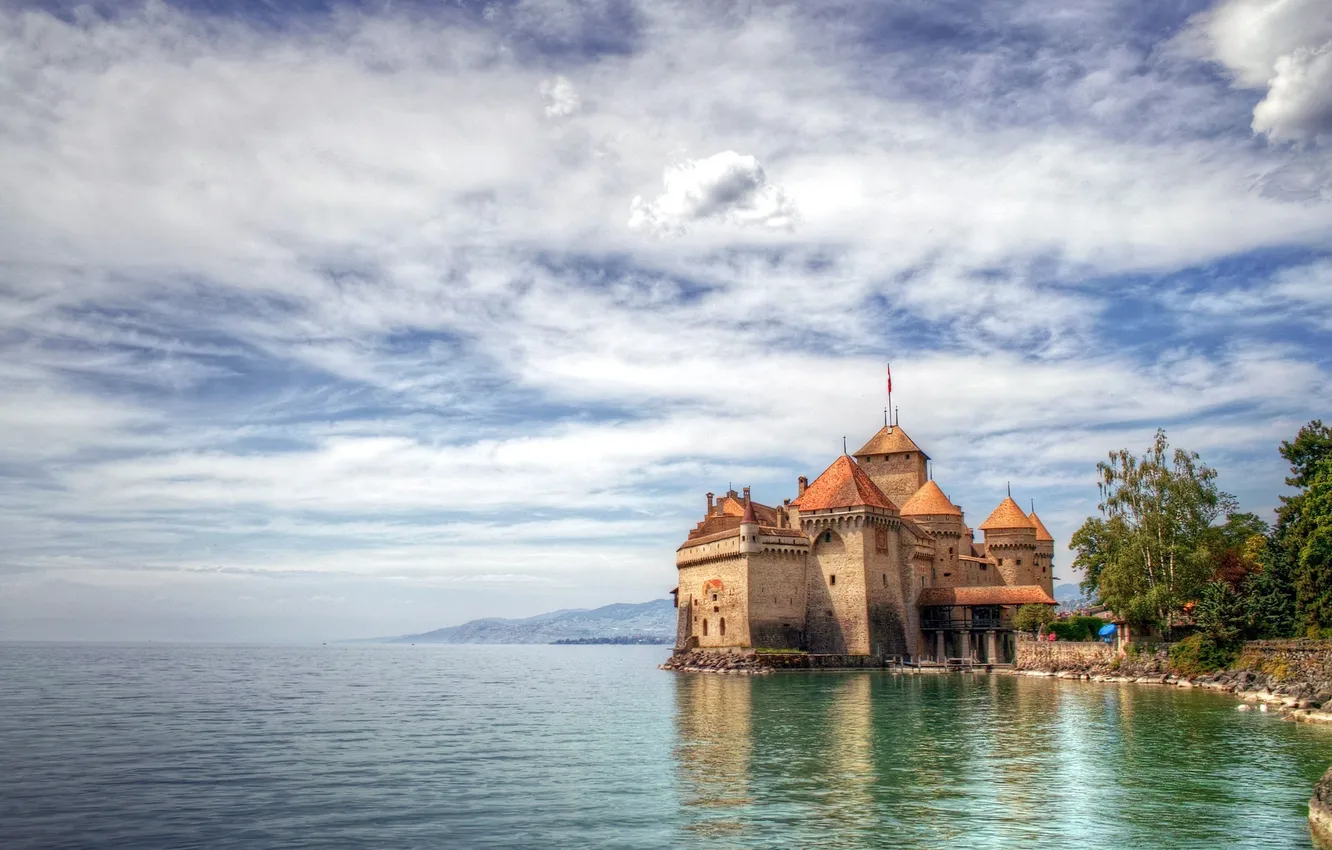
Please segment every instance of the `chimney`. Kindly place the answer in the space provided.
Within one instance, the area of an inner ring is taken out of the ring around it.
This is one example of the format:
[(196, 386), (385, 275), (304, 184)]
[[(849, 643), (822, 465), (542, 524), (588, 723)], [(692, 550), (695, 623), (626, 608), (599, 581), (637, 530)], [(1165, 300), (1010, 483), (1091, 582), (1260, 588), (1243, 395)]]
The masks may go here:
[(707, 505), (707, 514), (711, 515), (714, 509), (714, 493), (710, 492), (706, 493)]
[(800, 476), (798, 479), (798, 496), (803, 495), (808, 486), (808, 478), (804, 476)]
[(743, 493), (744, 501), (747, 505), (750, 501), (750, 487), (747, 486), (743, 488)]

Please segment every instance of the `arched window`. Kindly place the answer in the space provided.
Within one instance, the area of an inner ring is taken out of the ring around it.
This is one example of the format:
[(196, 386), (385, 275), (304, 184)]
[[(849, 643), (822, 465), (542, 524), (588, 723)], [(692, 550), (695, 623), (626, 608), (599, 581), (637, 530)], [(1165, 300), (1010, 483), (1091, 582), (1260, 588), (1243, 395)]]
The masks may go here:
[(823, 543), (831, 543), (832, 539), (832, 531), (826, 531), (823, 536)]
[(708, 636), (708, 620), (705, 618), (703, 622), (702, 632), (703, 636)]
[(726, 627), (725, 618), (721, 617), (719, 625), (719, 634), (724, 637), (726, 633)]

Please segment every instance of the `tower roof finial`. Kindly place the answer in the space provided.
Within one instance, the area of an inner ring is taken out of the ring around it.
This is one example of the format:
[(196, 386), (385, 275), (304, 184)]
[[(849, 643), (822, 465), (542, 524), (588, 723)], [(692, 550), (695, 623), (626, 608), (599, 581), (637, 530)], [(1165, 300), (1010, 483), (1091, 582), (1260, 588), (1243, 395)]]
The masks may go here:
[(843, 439), (843, 454), (845, 455), (847, 452), (846, 436), (844, 436)]
[(1011, 481), (1007, 483), (1007, 494), (1011, 499)]

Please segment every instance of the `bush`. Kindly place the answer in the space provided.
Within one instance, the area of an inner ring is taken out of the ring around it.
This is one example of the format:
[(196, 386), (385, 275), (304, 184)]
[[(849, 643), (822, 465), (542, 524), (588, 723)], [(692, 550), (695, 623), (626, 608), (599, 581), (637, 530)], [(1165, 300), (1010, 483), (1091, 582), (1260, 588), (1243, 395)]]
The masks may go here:
[(1171, 667), (1177, 674), (1191, 676), (1223, 669), (1232, 664), (1238, 655), (1238, 647), (1231, 643), (1219, 643), (1207, 635), (1196, 634), (1172, 645), (1169, 651), (1169, 659)]
[(1098, 630), (1105, 625), (1105, 621), (1097, 617), (1085, 616), (1074, 616), (1063, 620), (1056, 621), (1050, 625), (1049, 630), (1055, 633), (1059, 640), (1068, 641), (1089, 641), (1098, 639)]

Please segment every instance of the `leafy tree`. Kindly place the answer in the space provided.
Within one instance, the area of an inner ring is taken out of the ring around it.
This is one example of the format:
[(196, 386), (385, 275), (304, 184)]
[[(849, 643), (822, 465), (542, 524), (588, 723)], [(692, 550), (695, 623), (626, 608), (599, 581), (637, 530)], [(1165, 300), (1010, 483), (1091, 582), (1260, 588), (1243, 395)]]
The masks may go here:
[(1300, 500), (1300, 547), (1296, 561), (1295, 578), (1296, 602), (1302, 623), (1309, 635), (1328, 636), (1332, 633), (1332, 457), (1324, 457), (1304, 479), (1308, 484), (1303, 493), (1294, 498)]
[(1022, 631), (1029, 631), (1035, 634), (1044, 630), (1045, 626), (1054, 621), (1055, 615), (1052, 607), (1048, 605), (1039, 603), (1029, 603), (1020, 607), (1014, 616), (1013, 624), (1015, 629)]
[[(1091, 518), (1075, 533), (1069, 546), (1077, 551), (1073, 564), (1086, 572), (1085, 588), (1136, 626), (1155, 625), (1170, 630), (1171, 616), (1185, 600), (1193, 598), (1215, 570), (1206, 544), (1222, 533), (1211, 528), (1219, 517), (1234, 513), (1235, 499), (1217, 488), (1215, 470), (1201, 463), (1198, 453), (1177, 449), (1171, 452), (1164, 430), (1158, 430), (1152, 445), (1140, 459), (1126, 449), (1111, 453), (1107, 462), (1098, 463), (1101, 518)], [(1232, 531), (1240, 534), (1247, 521), (1240, 517)]]

